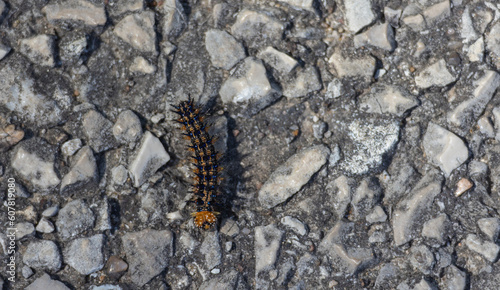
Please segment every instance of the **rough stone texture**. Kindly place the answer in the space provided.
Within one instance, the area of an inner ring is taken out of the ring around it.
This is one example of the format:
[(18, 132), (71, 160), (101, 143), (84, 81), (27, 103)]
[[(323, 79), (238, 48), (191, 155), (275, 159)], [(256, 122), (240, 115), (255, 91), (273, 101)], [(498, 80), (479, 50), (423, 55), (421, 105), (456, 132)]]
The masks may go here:
[(85, 133), (88, 139), (88, 143), (96, 153), (98, 153), (109, 149), (115, 146), (116, 142), (111, 129), (113, 125), (111, 121), (110, 121), (101, 114), (94, 110), (89, 110), (83, 117), (82, 125)]
[(179, 0), (166, 0), (158, 3), (158, 10), (164, 14), (163, 25), (163, 35), (169, 37), (173, 38), (178, 36), (183, 30), (187, 24), (187, 17), (185, 12), (183, 6)]
[(84, 275), (88, 275), (97, 271), (104, 267), (104, 258), (102, 250), (104, 243), (104, 236), (100, 234), (87, 238), (82, 238), (71, 241), (65, 250), (64, 257), (64, 261), (81, 274)]
[(205, 36), (205, 46), (211, 58), (211, 62), (213, 66), (227, 70), (228, 70), (235, 66), (241, 59), (245, 58), (246, 54), (243, 46), (232, 36), (228, 33), (224, 31), (212, 29), (208, 31)]
[(283, 95), (289, 98), (303, 97), (310, 93), (320, 90), (322, 87), (320, 79), (317, 71), (315, 67), (309, 67), (297, 71), (295, 76), (292, 77), (284, 86)]
[(359, 34), (354, 37), (354, 46), (359, 47), (369, 45), (388, 51), (392, 51), (396, 48), (396, 43), (394, 38), (394, 34), (392, 26), (391, 27), (387, 21), (385, 23), (373, 26), (363, 33)]
[(206, 235), (204, 240), (200, 247), (200, 252), (205, 255), (206, 264), (208, 269), (212, 269), (219, 265), (222, 259), (222, 255), (218, 232), (211, 232)]
[(114, 135), (116, 139), (126, 143), (138, 141), (142, 135), (142, 129), (140, 121), (136, 114), (130, 110), (125, 110), (119, 114), (115, 124), (112, 129)]
[(38, 64), (43, 66), (47, 66), (51, 67), (55, 65), (54, 52), (54, 37), (49, 35), (39, 35), (31, 38), (24, 39), (20, 40), (20, 51), (31, 61)]
[(266, 226), (260, 226), (255, 228), (255, 252), (256, 262), (255, 267), (256, 274), (262, 271), (266, 271), (274, 267), (281, 247), (281, 241), (283, 237), (283, 232), (277, 228), (275, 224), (271, 224)]
[(281, 39), (285, 28), (284, 24), (270, 16), (266, 14), (250, 10), (244, 10), (239, 12), (235, 21), (231, 28), (231, 34), (240, 39), (245, 40), (248, 44), (259, 45), (268, 41), (277, 42)]
[(52, 271), (57, 272), (60, 268), (62, 263), (60, 251), (56, 244), (52, 241), (46, 240), (38, 240), (29, 243), (23, 255), (23, 262), (30, 267), (37, 269)]
[(61, 192), (72, 192), (77, 191), (82, 189), (86, 190), (96, 185), (98, 177), (97, 166), (95, 158), (92, 150), (88, 145), (80, 149), (73, 159), (73, 163), (71, 169), (62, 179), (60, 188)]
[(45, 6), (42, 10), (43, 13), (45, 13), (48, 21), (53, 22), (58, 20), (73, 21), (78, 21), (83, 22), (83, 24), (91, 26), (104, 25), (107, 19), (105, 12), (104, 5), (97, 5), (91, 2), (82, 0), (71, 0), (69, 1), (65, 1), (60, 4), (52, 4)]
[(48, 274), (44, 273), (42, 276), (37, 279), (32, 283), (25, 288), (25, 290), (37, 290), (44, 289), (63, 290), (68, 290), (71, 288), (68, 288), (65, 284), (60, 281), (51, 278)]
[(415, 78), (415, 83), (419, 88), (424, 89), (434, 86), (442, 87), (447, 85), (455, 81), (456, 77), (451, 74), (446, 67), (446, 63), (444, 59), (441, 59), (436, 62), (428, 66), (419, 73)]
[(364, 56), (357, 58), (351, 58), (342, 56), (340, 52), (337, 51), (330, 57), (329, 62), (337, 74), (337, 76), (341, 78), (346, 77), (360, 77), (366, 79), (370, 79), (373, 75), (375, 68), (376, 59), (370, 56)]
[(61, 238), (64, 240), (68, 239), (91, 228), (94, 224), (95, 217), (92, 211), (84, 201), (80, 199), (67, 203), (59, 212), (56, 223), (57, 230)]
[(284, 53), (279, 51), (271, 46), (270, 45), (256, 55), (261, 59), (267, 64), (280, 73), (284, 75), (290, 73), (296, 66), (297, 68), (298, 63), (295, 59)]
[(415, 97), (397, 87), (384, 84), (372, 87), (371, 91), (360, 96), (360, 108), (370, 113), (387, 114), (393, 114), (401, 117), (406, 111), (418, 105), (418, 103)]
[(373, 13), (372, 8), (371, 1), (367, 0), (347, 0), (343, 2), (345, 9), (344, 16), (347, 24), (347, 28), (352, 32), (355, 33), (371, 23), (376, 19), (376, 15)]
[(138, 14), (129, 15), (124, 18), (118, 23), (116, 25), (114, 31), (116, 35), (136, 49), (145, 52), (156, 52), (156, 47), (155, 43), (156, 35), (154, 29), (155, 22), (154, 13), (151, 11), (145, 11)]
[(480, 254), (485, 258), (491, 262), (494, 262), (498, 256), (498, 254), (500, 251), (500, 246), (499, 246), (494, 243), (487, 241), (482, 241), (480, 238), (473, 234), (469, 234), (466, 238), (464, 244), (471, 250)]

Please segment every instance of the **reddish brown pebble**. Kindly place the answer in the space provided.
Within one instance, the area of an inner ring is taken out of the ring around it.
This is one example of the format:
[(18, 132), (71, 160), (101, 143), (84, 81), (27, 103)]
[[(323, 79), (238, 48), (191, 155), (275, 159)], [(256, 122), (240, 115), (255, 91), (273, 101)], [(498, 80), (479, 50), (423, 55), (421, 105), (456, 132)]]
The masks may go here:
[(108, 260), (106, 269), (109, 274), (118, 274), (124, 272), (128, 269), (128, 264), (122, 259), (117, 256), (111, 256)]

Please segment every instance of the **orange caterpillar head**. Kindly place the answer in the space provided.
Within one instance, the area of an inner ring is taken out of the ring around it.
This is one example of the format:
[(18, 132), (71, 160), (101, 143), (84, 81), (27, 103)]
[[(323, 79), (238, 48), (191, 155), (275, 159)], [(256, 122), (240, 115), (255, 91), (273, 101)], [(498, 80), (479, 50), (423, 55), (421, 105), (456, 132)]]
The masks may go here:
[(199, 212), (191, 213), (194, 218), (194, 224), (199, 228), (209, 229), (210, 228), (216, 223), (217, 219), (216, 215), (220, 214), (217, 212), (206, 211), (203, 211)]

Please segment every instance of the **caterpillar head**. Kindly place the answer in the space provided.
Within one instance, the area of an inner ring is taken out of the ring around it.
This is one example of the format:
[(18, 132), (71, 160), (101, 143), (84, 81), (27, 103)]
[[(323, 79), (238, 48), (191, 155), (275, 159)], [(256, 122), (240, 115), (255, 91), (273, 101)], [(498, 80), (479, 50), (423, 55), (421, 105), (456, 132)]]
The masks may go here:
[(199, 228), (209, 229), (210, 228), (216, 223), (217, 219), (216, 215), (218, 214), (217, 212), (207, 211), (199, 211), (201, 212), (196, 212), (192, 214), (194, 218), (194, 224)]

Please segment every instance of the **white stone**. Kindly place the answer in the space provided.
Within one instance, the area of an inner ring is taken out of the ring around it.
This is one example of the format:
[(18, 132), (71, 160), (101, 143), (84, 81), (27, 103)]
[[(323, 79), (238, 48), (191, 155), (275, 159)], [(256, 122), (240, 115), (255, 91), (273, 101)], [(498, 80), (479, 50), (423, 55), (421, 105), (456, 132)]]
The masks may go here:
[[(0, 44), (0, 60), (1, 60), (10, 52), (11, 48), (1, 43)], [(0, 16), (1, 14), (1, 8), (0, 10)]]
[(443, 277), (440, 280), (440, 284), (439, 282), (440, 289), (455, 290), (463, 290), (465, 289), (467, 285), (466, 281), (467, 277), (465, 272), (462, 271), (455, 266), (451, 265), (445, 269)]
[(482, 218), (477, 221), (477, 223), (480, 229), (491, 241), (495, 242), (498, 237), (500, 233), (500, 219), (497, 217), (492, 217), (490, 218)]
[(106, 118), (101, 114), (94, 110), (90, 110), (84, 114), (82, 122), (83, 130), (88, 139), (88, 143), (94, 151), (98, 153), (109, 149), (115, 146), (116, 141), (111, 129), (114, 124)]
[(226, 70), (229, 70), (237, 64), (241, 59), (245, 58), (246, 54), (243, 46), (233, 36), (226, 32), (221, 30), (211, 29), (206, 32), (205, 37), (205, 46), (211, 58), (212, 65), (218, 68), (222, 68)]
[(15, 234), (15, 238), (16, 240), (20, 240), (25, 237), (31, 236), (34, 234), (35, 230), (35, 228), (33, 224), (29, 222), (23, 222), (21, 223), (17, 223), (15, 228), (16, 228)]
[(35, 154), (27, 151), (21, 147), (16, 152), (13, 157), (11, 164), (12, 168), (25, 179), (30, 180), (33, 186), (41, 190), (47, 190), (53, 188), (59, 184), (60, 180), (54, 169), (54, 161), (47, 161)]
[(492, 242), (487, 241), (483, 241), (477, 236), (473, 234), (468, 234), (465, 240), (465, 245), (471, 250), (480, 254), (488, 260), (488, 261), (493, 262), (495, 261), (497, 257), (500, 250), (500, 246), (499, 246)]
[(353, 58), (345, 57), (337, 50), (330, 58), (328, 61), (333, 67), (336, 73), (339, 78), (348, 77), (361, 77), (366, 80), (370, 80), (374, 73), (376, 61), (374, 57), (368, 55), (363, 57), (357, 58)]
[(272, 47), (268, 46), (257, 54), (257, 57), (261, 59), (270, 66), (278, 72), (283, 75), (289, 74), (296, 66), (297, 68), (298, 63), (295, 59), (284, 53), (279, 51)]
[(354, 43), (355, 47), (359, 47), (369, 45), (377, 47), (387, 51), (393, 51), (396, 45), (393, 29), (387, 21), (385, 23), (372, 26), (366, 31), (360, 34), (354, 36)]
[(299, 191), (301, 187), (307, 183), (314, 173), (315, 173), (325, 164), (330, 153), (330, 150), (325, 146), (320, 145), (307, 148), (295, 154), (273, 172), (265, 183), (261, 188), (258, 194), (258, 198), (261, 205), (265, 208), (269, 209), (285, 201)]
[(310, 11), (314, 12), (314, 8), (313, 3), (314, 5), (314, 0), (278, 0), (278, 1), (286, 3), (291, 6), (297, 9), (301, 9)]
[(267, 40), (278, 41), (282, 39), (283, 33), (286, 25), (266, 14), (245, 9), (237, 14), (237, 18), (231, 29), (231, 34), (238, 38), (247, 40), (246, 41), (250, 44), (254, 42), (258, 44)]
[(286, 226), (291, 228), (297, 233), (302, 236), (307, 234), (307, 228), (305, 224), (303, 223), (298, 219), (294, 217), (288, 216), (284, 216), (286, 217), (281, 218), (281, 223)]
[(442, 20), (445, 19), (451, 15), (451, 13), (450, 2), (447, 0), (431, 6), (424, 10), (423, 13), (427, 25), (433, 25)]
[(486, 46), (487, 50), (493, 53), (498, 57), (500, 56), (500, 21), (497, 21), (492, 27), (489, 32), (486, 36)]
[(93, 26), (104, 25), (107, 21), (104, 5), (96, 5), (90, 2), (81, 0), (71, 0), (69, 1), (64, 1), (60, 4), (54, 4), (48, 5), (42, 8), (42, 12), (46, 14), (47, 20), (52, 22), (58, 20), (81, 21), (86, 25)]
[(128, 172), (126, 168), (122, 165), (118, 165), (112, 169), (112, 178), (115, 184), (122, 185), (125, 183), (128, 177)]
[(81, 139), (74, 139), (67, 141), (61, 145), (61, 151), (64, 156), (71, 156), (77, 152), (82, 146), (82, 142)]
[(339, 79), (335, 78), (328, 84), (327, 91), (325, 95), (328, 98), (337, 98), (341, 96), (344, 92), (343, 88), (342, 83)]
[(442, 87), (447, 85), (455, 81), (456, 77), (451, 74), (446, 67), (446, 63), (444, 59), (440, 59), (440, 60), (430, 65), (420, 72), (415, 78), (416, 85), (421, 89), (425, 89), (434, 86)]
[(463, 11), (461, 25), (461, 32), (460, 34), (466, 43), (468, 43), (477, 39), (478, 35), (475, 30), (473, 24), (471, 17), (470, 12), (469, 6), (466, 6), (465, 10)]
[(134, 58), (134, 59), (130, 67), (130, 71), (132, 72), (146, 74), (151, 74), (155, 72), (156, 71), (156, 67), (148, 62), (144, 57), (139, 56), (139, 57)]
[(408, 26), (413, 30), (416, 31), (420, 31), (426, 27), (425, 22), (425, 21), (422, 15), (418, 14), (410, 16), (403, 18), (403, 23)]
[(272, 269), (277, 261), (279, 250), (281, 246), (281, 241), (283, 237), (283, 232), (277, 228), (275, 224), (271, 224), (266, 226), (257, 226), (255, 229), (255, 239), (254, 243), (255, 253), (255, 269), (256, 275), (262, 271)]
[(137, 14), (128, 15), (119, 22), (118, 22), (114, 28), (114, 33), (124, 41), (136, 49), (145, 52), (156, 52), (156, 36), (154, 28), (155, 22), (155, 16), (153, 11), (145, 11)]
[(86, 188), (89, 184), (93, 182), (97, 182), (98, 175), (97, 168), (97, 164), (92, 150), (88, 145), (81, 148), (75, 156), (72, 162), (72, 166), (69, 172), (62, 178), (61, 184), (60, 191), (65, 192), (69, 190), (75, 190), (77, 186), (78, 190), (83, 187)]
[(485, 46), (483, 37), (480, 37), (472, 44), (468, 47), (467, 56), (471, 62), (482, 62), (484, 57), (484, 48)]
[(161, 1), (157, 7), (157, 11), (161, 12), (164, 16), (163, 17), (163, 36), (167, 38), (179, 36), (187, 24), (187, 17), (181, 2), (178, 0), (164, 0), (166, 1)]
[(423, 146), (428, 160), (433, 164), (441, 168), (447, 178), (450, 175), (452, 171), (468, 159), (469, 155), (468, 149), (464, 142), (457, 136), (453, 133), (438, 125), (433, 123), (429, 123), (428, 127), (423, 139)]
[(343, 1), (345, 9), (344, 16), (348, 28), (351, 32), (355, 33), (371, 23), (376, 20), (376, 16), (372, 10), (372, 5), (370, 0), (345, 0)]
[(119, 140), (125, 143), (134, 142), (140, 139), (143, 133), (140, 121), (137, 115), (133, 111), (129, 110), (125, 110), (120, 113), (112, 129), (113, 130), (113, 134), (117, 140)]
[(440, 244), (444, 243), (444, 241), (445, 229), (449, 220), (446, 214), (440, 214), (440, 215), (433, 219), (431, 219), (425, 222), (422, 229), (422, 236), (427, 238), (436, 239)]
[(311, 66), (296, 71), (295, 75), (288, 81), (284, 84), (283, 95), (289, 98), (294, 98), (306, 96), (308, 94), (320, 90), (322, 86), (320, 79), (319, 74), (316, 68)]
[[(480, 132), (486, 136), (486, 137), (491, 138), (495, 137), (495, 131), (491, 122), (488, 117), (484, 116), (483, 116), (478, 120), (477, 124)], [(500, 110), (498, 110), (498, 113), (500, 113)]]
[(142, 138), (141, 144), (131, 162), (130, 163), (129, 170), (134, 179), (134, 186), (139, 187), (161, 167), (169, 161), (170, 157), (163, 146), (159, 139), (155, 137), (152, 133), (146, 130)]
[(385, 222), (387, 218), (387, 216), (382, 207), (377, 205), (378, 206), (375, 206), (372, 212), (366, 216), (366, 220), (370, 223)]
[(143, 0), (120, 0), (117, 4), (115, 1), (114, 5), (108, 5), (108, 7), (114, 15), (120, 15), (129, 12), (135, 12), (142, 11), (144, 8), (144, 4), (145, 4)]
[(54, 37), (50, 35), (41, 34), (43, 35), (38, 35), (31, 38), (22, 39), (19, 41), (20, 47), (20, 52), (26, 56), (31, 62), (44, 66), (48, 66), (51, 67), (55, 65), (54, 52)]
[(36, 290), (43, 289), (62, 290), (71, 290), (62, 282), (51, 278), (48, 274), (44, 273), (41, 277), (38, 278), (32, 283), (25, 288), (25, 290)]
[(42, 217), (36, 227), (36, 231), (38, 232), (45, 233), (50, 233), (54, 232), (55, 228), (55, 227), (52, 222), (47, 219), (46, 217)]
[(385, 84), (373, 86), (371, 91), (359, 97), (359, 106), (361, 110), (371, 113), (386, 114), (391, 114), (401, 116), (408, 110), (419, 104), (414, 97), (398, 88), (398, 87)]

